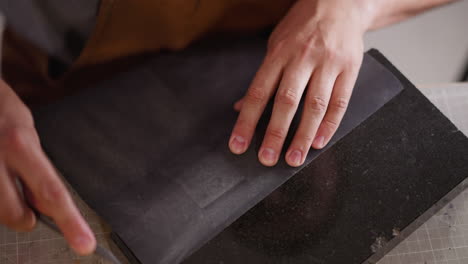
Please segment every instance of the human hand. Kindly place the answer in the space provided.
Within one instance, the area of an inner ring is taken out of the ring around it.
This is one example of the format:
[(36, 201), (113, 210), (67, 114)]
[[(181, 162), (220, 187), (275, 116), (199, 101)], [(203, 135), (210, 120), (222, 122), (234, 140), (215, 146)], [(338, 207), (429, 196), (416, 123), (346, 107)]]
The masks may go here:
[(61, 181), (53, 166), (44, 153), (40, 145), (39, 138), (35, 130), (32, 116), (29, 110), (4, 81), (0, 79), (0, 223), (18, 231), (29, 231), (35, 226), (36, 220), (35, 215), (23, 198), (15, 183), (17, 178), (23, 183), (25, 195), (30, 204), (43, 214), (51, 217), (63, 233), (65, 238), (73, 249), (79, 254), (83, 255), (92, 253), (96, 245), (94, 235), (75, 206), (65, 186)]
[(286, 154), (285, 159), (290, 166), (300, 166), (304, 162), (310, 147), (321, 149), (327, 144), (337, 129), (346, 110), (363, 58), (363, 35), (372, 22), (371, 9), (364, 0), (298, 0), (275, 29), (270, 37), (265, 58), (244, 98), (235, 104), (234, 108), (240, 112), (229, 141), (230, 150), (236, 154), (243, 154), (248, 148), (259, 120), (270, 98), (276, 93), (272, 114), (258, 157), (261, 163), (266, 166), (274, 166), (277, 162), (292, 120), (297, 110), (301, 97), (306, 96), (300, 123)]

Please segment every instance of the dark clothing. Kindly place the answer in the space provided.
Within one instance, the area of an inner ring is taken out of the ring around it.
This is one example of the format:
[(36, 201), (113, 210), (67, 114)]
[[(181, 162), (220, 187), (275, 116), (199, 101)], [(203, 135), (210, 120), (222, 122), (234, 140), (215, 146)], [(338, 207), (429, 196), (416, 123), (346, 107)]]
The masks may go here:
[(41, 49), (56, 60), (69, 65), (80, 53), (96, 21), (98, 7), (100, 0), (0, 0), (0, 10), (6, 18), (7, 23), (9, 28)]
[(58, 98), (93, 82), (105, 79), (134, 63), (149, 53), (154, 53), (164, 50), (176, 51), (185, 48), (195, 41), (208, 35), (223, 33), (257, 32), (270, 28), (280, 20), (295, 0), (138, 0), (6, 0), (0, 0), (0, 8), (5, 14), (10, 25), (7, 29), (6, 41), (3, 48), (4, 56), (3, 62), (4, 78), (24, 101), (30, 104), (40, 103)]

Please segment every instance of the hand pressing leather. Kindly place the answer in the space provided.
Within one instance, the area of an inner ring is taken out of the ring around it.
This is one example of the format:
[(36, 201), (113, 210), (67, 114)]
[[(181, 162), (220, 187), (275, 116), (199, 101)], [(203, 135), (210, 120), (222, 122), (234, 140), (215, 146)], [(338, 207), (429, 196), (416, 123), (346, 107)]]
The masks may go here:
[(45, 215), (51, 217), (63, 233), (70, 246), (79, 254), (85, 255), (93, 252), (96, 244), (94, 236), (79, 212), (53, 166), (44, 153), (40, 145), (39, 138), (35, 130), (32, 116), (29, 110), (4, 81), (0, 79), (0, 223), (18, 231), (29, 231), (35, 226), (36, 220), (34, 213), (25, 201), (17, 188), (16, 179), (20, 180), (24, 185), (25, 194), (30, 204)]
[(300, 124), (285, 155), (286, 162), (291, 166), (298, 166), (302, 165), (311, 146), (317, 149), (323, 148), (329, 141), (337, 129), (347, 108), (363, 57), (363, 35), (371, 23), (370, 8), (364, 5), (365, 1), (335, 0), (298, 0), (278, 25), (270, 37), (265, 58), (245, 96), (233, 106), (240, 112), (229, 142), (230, 150), (236, 154), (243, 154), (248, 148), (258, 122), (270, 98), (275, 95), (273, 110), (262, 145), (259, 151), (258, 158), (263, 165), (272, 166), (277, 163), (292, 120), (297, 110), (299, 102), (304, 95), (305, 99)]

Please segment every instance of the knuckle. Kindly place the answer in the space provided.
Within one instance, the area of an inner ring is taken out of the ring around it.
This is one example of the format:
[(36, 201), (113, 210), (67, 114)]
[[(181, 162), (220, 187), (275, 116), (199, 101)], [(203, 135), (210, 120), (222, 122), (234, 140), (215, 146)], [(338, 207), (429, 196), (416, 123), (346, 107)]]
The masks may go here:
[(334, 100), (333, 101), (331, 106), (340, 111), (345, 111), (347, 109), (349, 102), (347, 99), (343, 98), (338, 98)]
[(302, 139), (303, 141), (308, 143), (309, 146), (313, 141), (314, 139), (315, 138), (311, 135), (313, 134), (304, 134), (306, 135), (302, 135)]
[(348, 61), (350, 61), (351, 57), (346, 55), (344, 52), (344, 51), (334, 48), (326, 48), (324, 52), (325, 59), (330, 62), (340, 64), (347, 64)]
[(267, 131), (267, 135), (269, 139), (278, 140), (276, 141), (281, 141), (286, 137), (287, 133), (288, 132), (284, 129), (270, 129)]
[(345, 56), (342, 60), (343, 65), (345, 69), (348, 69), (359, 68), (360, 60), (356, 59), (351, 56)]
[(40, 196), (41, 200), (43, 201), (45, 206), (58, 205), (62, 205), (65, 200), (67, 196), (66, 197), (67, 194), (64, 187), (60, 182), (51, 180), (49, 181), (43, 181)]
[(314, 112), (323, 113), (326, 111), (328, 105), (326, 101), (326, 100), (321, 97), (317, 96), (314, 96), (307, 100), (307, 107)]
[(335, 130), (338, 128), (339, 124), (339, 123), (333, 120), (329, 119), (326, 119), (323, 121), (325, 125), (329, 127), (330, 129)]
[(324, 39), (318, 34), (311, 34), (302, 32), (295, 35), (295, 39), (297, 43), (301, 43), (302, 47), (305, 49), (319, 49), (324, 46)]
[(267, 99), (267, 94), (265, 90), (258, 86), (252, 86), (251, 90), (250, 88), (245, 99), (248, 102), (253, 104), (257, 104), (264, 103)]
[(14, 153), (20, 153), (26, 150), (30, 145), (32, 143), (31, 140), (30, 132), (26, 129), (17, 127), (15, 127), (8, 129), (5, 133), (6, 145), (9, 151), (13, 152)]
[(280, 90), (276, 98), (276, 102), (284, 105), (293, 107), (297, 105), (299, 100), (298, 101), (299, 97), (298, 95), (294, 90), (290, 89), (283, 89), (285, 90)]
[(236, 123), (236, 129), (239, 129), (239, 131), (248, 131), (246, 132), (254, 131), (256, 126), (249, 120), (247, 120), (243, 118), (239, 118)]
[(312, 133), (300, 133), (302, 134), (298, 134), (297, 137), (302, 143), (303, 144), (307, 146), (310, 146), (314, 139), (314, 134)]
[(270, 40), (268, 43), (267, 50), (267, 54), (270, 56), (275, 57), (279, 55), (283, 50), (287, 44), (285, 39), (281, 39), (279, 40)]
[(310, 37), (308, 37), (301, 35), (296, 36), (296, 41), (298, 49), (297, 53), (298, 57), (302, 60), (309, 61), (313, 60), (316, 56), (318, 54), (320, 54), (320, 50), (322, 50), (322, 44), (318, 38), (314, 36)]
[(324, 51), (324, 55), (327, 60), (332, 61), (337, 61), (339, 56), (339, 55), (338, 51), (332, 48), (326, 48)]
[(308, 57), (314, 53), (320, 50), (322, 45), (318, 39), (314, 37), (310, 38), (303, 37), (299, 37), (299, 41), (301, 49), (301, 55), (304, 57)]

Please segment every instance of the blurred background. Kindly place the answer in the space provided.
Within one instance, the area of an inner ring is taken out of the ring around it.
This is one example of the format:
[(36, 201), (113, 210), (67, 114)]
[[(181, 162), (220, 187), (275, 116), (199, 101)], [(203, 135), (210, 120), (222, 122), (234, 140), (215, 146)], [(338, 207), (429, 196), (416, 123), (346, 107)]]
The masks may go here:
[(366, 49), (373, 48), (377, 48), (387, 57), (416, 85), (432, 83), (444, 83), (458, 81), (461, 79), (468, 67), (468, 0), (463, 0), (453, 4), (433, 10), (417, 17), (393, 26), (373, 32), (368, 33), (365, 38)]

